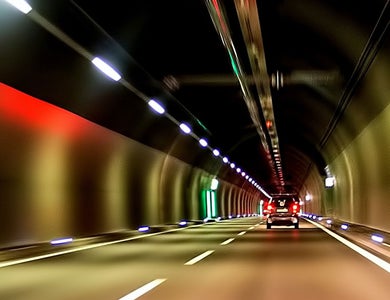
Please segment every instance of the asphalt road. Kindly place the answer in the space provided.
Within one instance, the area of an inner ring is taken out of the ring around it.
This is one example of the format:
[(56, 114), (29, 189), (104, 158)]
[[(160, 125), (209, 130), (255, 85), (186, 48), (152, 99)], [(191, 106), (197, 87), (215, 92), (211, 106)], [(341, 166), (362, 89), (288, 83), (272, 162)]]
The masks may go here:
[(310, 223), (302, 220), (300, 229), (296, 230), (291, 227), (277, 227), (267, 230), (258, 217), (235, 219), (156, 234), (146, 235), (141, 238), (91, 249), (4, 267), (0, 267), (0, 299), (23, 300), (43, 300), (50, 299), (63, 300), (98, 299), (129, 300), (133, 299), (184, 300), (217, 299), (230, 300), (263, 299), (279, 300), (310, 299), (343, 300), (390, 299), (390, 273), (375, 264)]

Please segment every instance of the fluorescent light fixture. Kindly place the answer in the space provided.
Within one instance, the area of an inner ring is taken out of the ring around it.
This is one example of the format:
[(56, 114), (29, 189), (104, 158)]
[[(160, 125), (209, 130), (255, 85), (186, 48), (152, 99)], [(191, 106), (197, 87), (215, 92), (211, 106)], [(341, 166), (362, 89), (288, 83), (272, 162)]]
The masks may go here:
[(191, 128), (186, 124), (185, 123), (181, 123), (179, 126), (182, 131), (187, 134), (189, 134), (191, 132)]
[(58, 245), (62, 244), (71, 243), (73, 240), (73, 238), (59, 238), (61, 239), (56, 239), (51, 241), (50, 244), (53, 245)]
[(245, 172), (241, 172), (242, 177), (245, 177), (246, 173)]
[(165, 110), (161, 104), (156, 101), (152, 99), (148, 102), (148, 105), (155, 111), (160, 114), (162, 114), (166, 111)]
[(233, 170), (235, 168), (235, 164), (233, 163), (231, 163), (230, 166)]
[(238, 167), (236, 170), (238, 174), (239, 173), (241, 172), (241, 168)]
[(220, 153), (218, 149), (214, 149), (213, 152), (214, 156), (219, 156)]
[(92, 61), (93, 64), (105, 74), (109, 77), (115, 81), (117, 81), (121, 79), (121, 75), (108, 64), (98, 57), (95, 57)]
[(208, 143), (205, 139), (201, 138), (199, 141), (199, 142), (202, 147), (206, 147), (208, 144)]
[(7, 0), (5, 1), (12, 5), (20, 11), (24, 13), (24, 14), (28, 14), (32, 9), (32, 7), (26, 1), (22, 0)]
[(228, 163), (228, 158), (227, 157), (223, 157), (223, 161), (224, 163)]

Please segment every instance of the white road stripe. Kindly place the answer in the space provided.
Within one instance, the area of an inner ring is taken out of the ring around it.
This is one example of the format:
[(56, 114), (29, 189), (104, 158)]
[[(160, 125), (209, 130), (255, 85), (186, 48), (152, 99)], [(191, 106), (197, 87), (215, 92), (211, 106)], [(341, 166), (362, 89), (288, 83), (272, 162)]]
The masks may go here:
[(251, 230), (255, 228), (255, 226), (253, 226), (248, 229)]
[(244, 235), (246, 232), (247, 231), (243, 231), (238, 234), (240, 237), (240, 235)]
[(390, 247), (390, 244), (388, 244), (384, 242), (382, 244), (385, 246)]
[(132, 292), (121, 298), (118, 300), (134, 300), (138, 298), (151, 290), (159, 285), (167, 279), (156, 279), (154, 280)]
[(226, 245), (235, 240), (233, 239), (235, 238), (231, 238), (226, 240), (223, 242), (219, 244), (221, 245)]
[(34, 261), (53, 257), (72, 253), (87, 250), (114, 244), (121, 243), (129, 241), (148, 237), (181, 230), (184, 230), (188, 228), (203, 226), (204, 224), (199, 225), (194, 225), (183, 228), (173, 229), (161, 232), (154, 233), (150, 233), (118, 240), (107, 242), (103, 242), (95, 244), (85, 245), (87, 246), (81, 246), (71, 249), (56, 252), (47, 254), (40, 255), (28, 258), (18, 259), (8, 261), (0, 262), (0, 268), (11, 266), (15, 265)]
[(204, 254), (199, 255), (192, 259), (186, 262), (184, 265), (192, 265), (196, 263), (206, 257), (214, 252), (214, 250), (210, 250), (203, 253)]
[(306, 219), (308, 221), (314, 225), (321, 229), (327, 233), (331, 236), (339, 241), (353, 250), (366, 258), (386, 271), (390, 273), (390, 263), (389, 263), (374, 255), (370, 252), (356, 245), (344, 238), (340, 236), (321, 225), (310, 220)]

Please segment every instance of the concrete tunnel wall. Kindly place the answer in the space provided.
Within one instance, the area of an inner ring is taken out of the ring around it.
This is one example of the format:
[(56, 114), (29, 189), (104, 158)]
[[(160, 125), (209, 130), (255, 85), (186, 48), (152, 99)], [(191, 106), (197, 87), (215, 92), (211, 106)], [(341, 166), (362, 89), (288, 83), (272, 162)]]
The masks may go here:
[[(181, 161), (164, 153), (102, 127), (67, 111), (32, 97), (0, 83), (0, 136), (1, 140), (0, 157), (0, 248), (11, 247), (40, 242), (62, 237), (81, 237), (137, 228), (142, 225), (154, 225), (176, 223), (182, 220), (198, 220), (202, 217), (200, 211), (200, 190), (209, 188), (211, 180), (215, 176)], [(260, 196), (258, 192), (220, 180), (217, 191), (218, 215), (224, 217), (231, 215), (256, 212)]]
[(319, 175), (318, 170), (313, 168), (304, 185), (301, 192), (301, 198), (307, 193), (312, 194), (312, 199), (304, 202), (308, 212), (326, 215), (349, 222), (360, 224), (386, 231), (390, 231), (390, 115), (390, 62), (389, 58), (390, 40), (387, 38), (386, 42), (378, 53), (354, 92), (351, 101), (323, 151), (324, 157), (327, 162), (330, 172), (335, 178), (335, 187), (327, 189), (324, 188), (324, 179)]

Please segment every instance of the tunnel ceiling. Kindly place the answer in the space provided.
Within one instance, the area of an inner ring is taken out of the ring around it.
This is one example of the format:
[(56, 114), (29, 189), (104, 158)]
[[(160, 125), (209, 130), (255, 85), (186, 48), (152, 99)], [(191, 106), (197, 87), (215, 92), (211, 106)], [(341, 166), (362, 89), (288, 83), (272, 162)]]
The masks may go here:
[[(25, 17), (2, 0), (0, 4), (1, 81), (39, 98), (65, 108), (110, 129), (161, 149), (171, 142), (171, 137), (160, 134), (165, 127), (170, 130), (170, 120), (155, 120), (155, 116), (146, 115), (143, 102), (139, 98), (152, 97), (161, 101), (173, 117), (190, 124), (198, 136), (208, 138), (210, 146), (215, 147), (259, 182), (264, 189), (270, 192), (299, 190), (310, 168), (317, 168), (321, 174), (325, 166), (322, 150), (348, 101), (346, 95), (353, 88), (347, 83), (363, 71), (359, 68), (360, 58), (365, 52), (386, 1), (287, 0), (239, 1), (187, 1), (171, 0), (93, 1), (79, 0), (69, 1), (29, 0), (36, 13)], [(95, 71), (88, 60), (90, 54), (103, 57), (120, 71), (127, 84), (114, 83)], [(268, 90), (272, 106), (265, 114), (261, 103)], [(275, 165), (274, 141), (281, 158), (282, 176)], [(192, 157), (183, 150), (178, 157), (191, 162)], [(257, 24), (261, 30), (256, 32)]]

